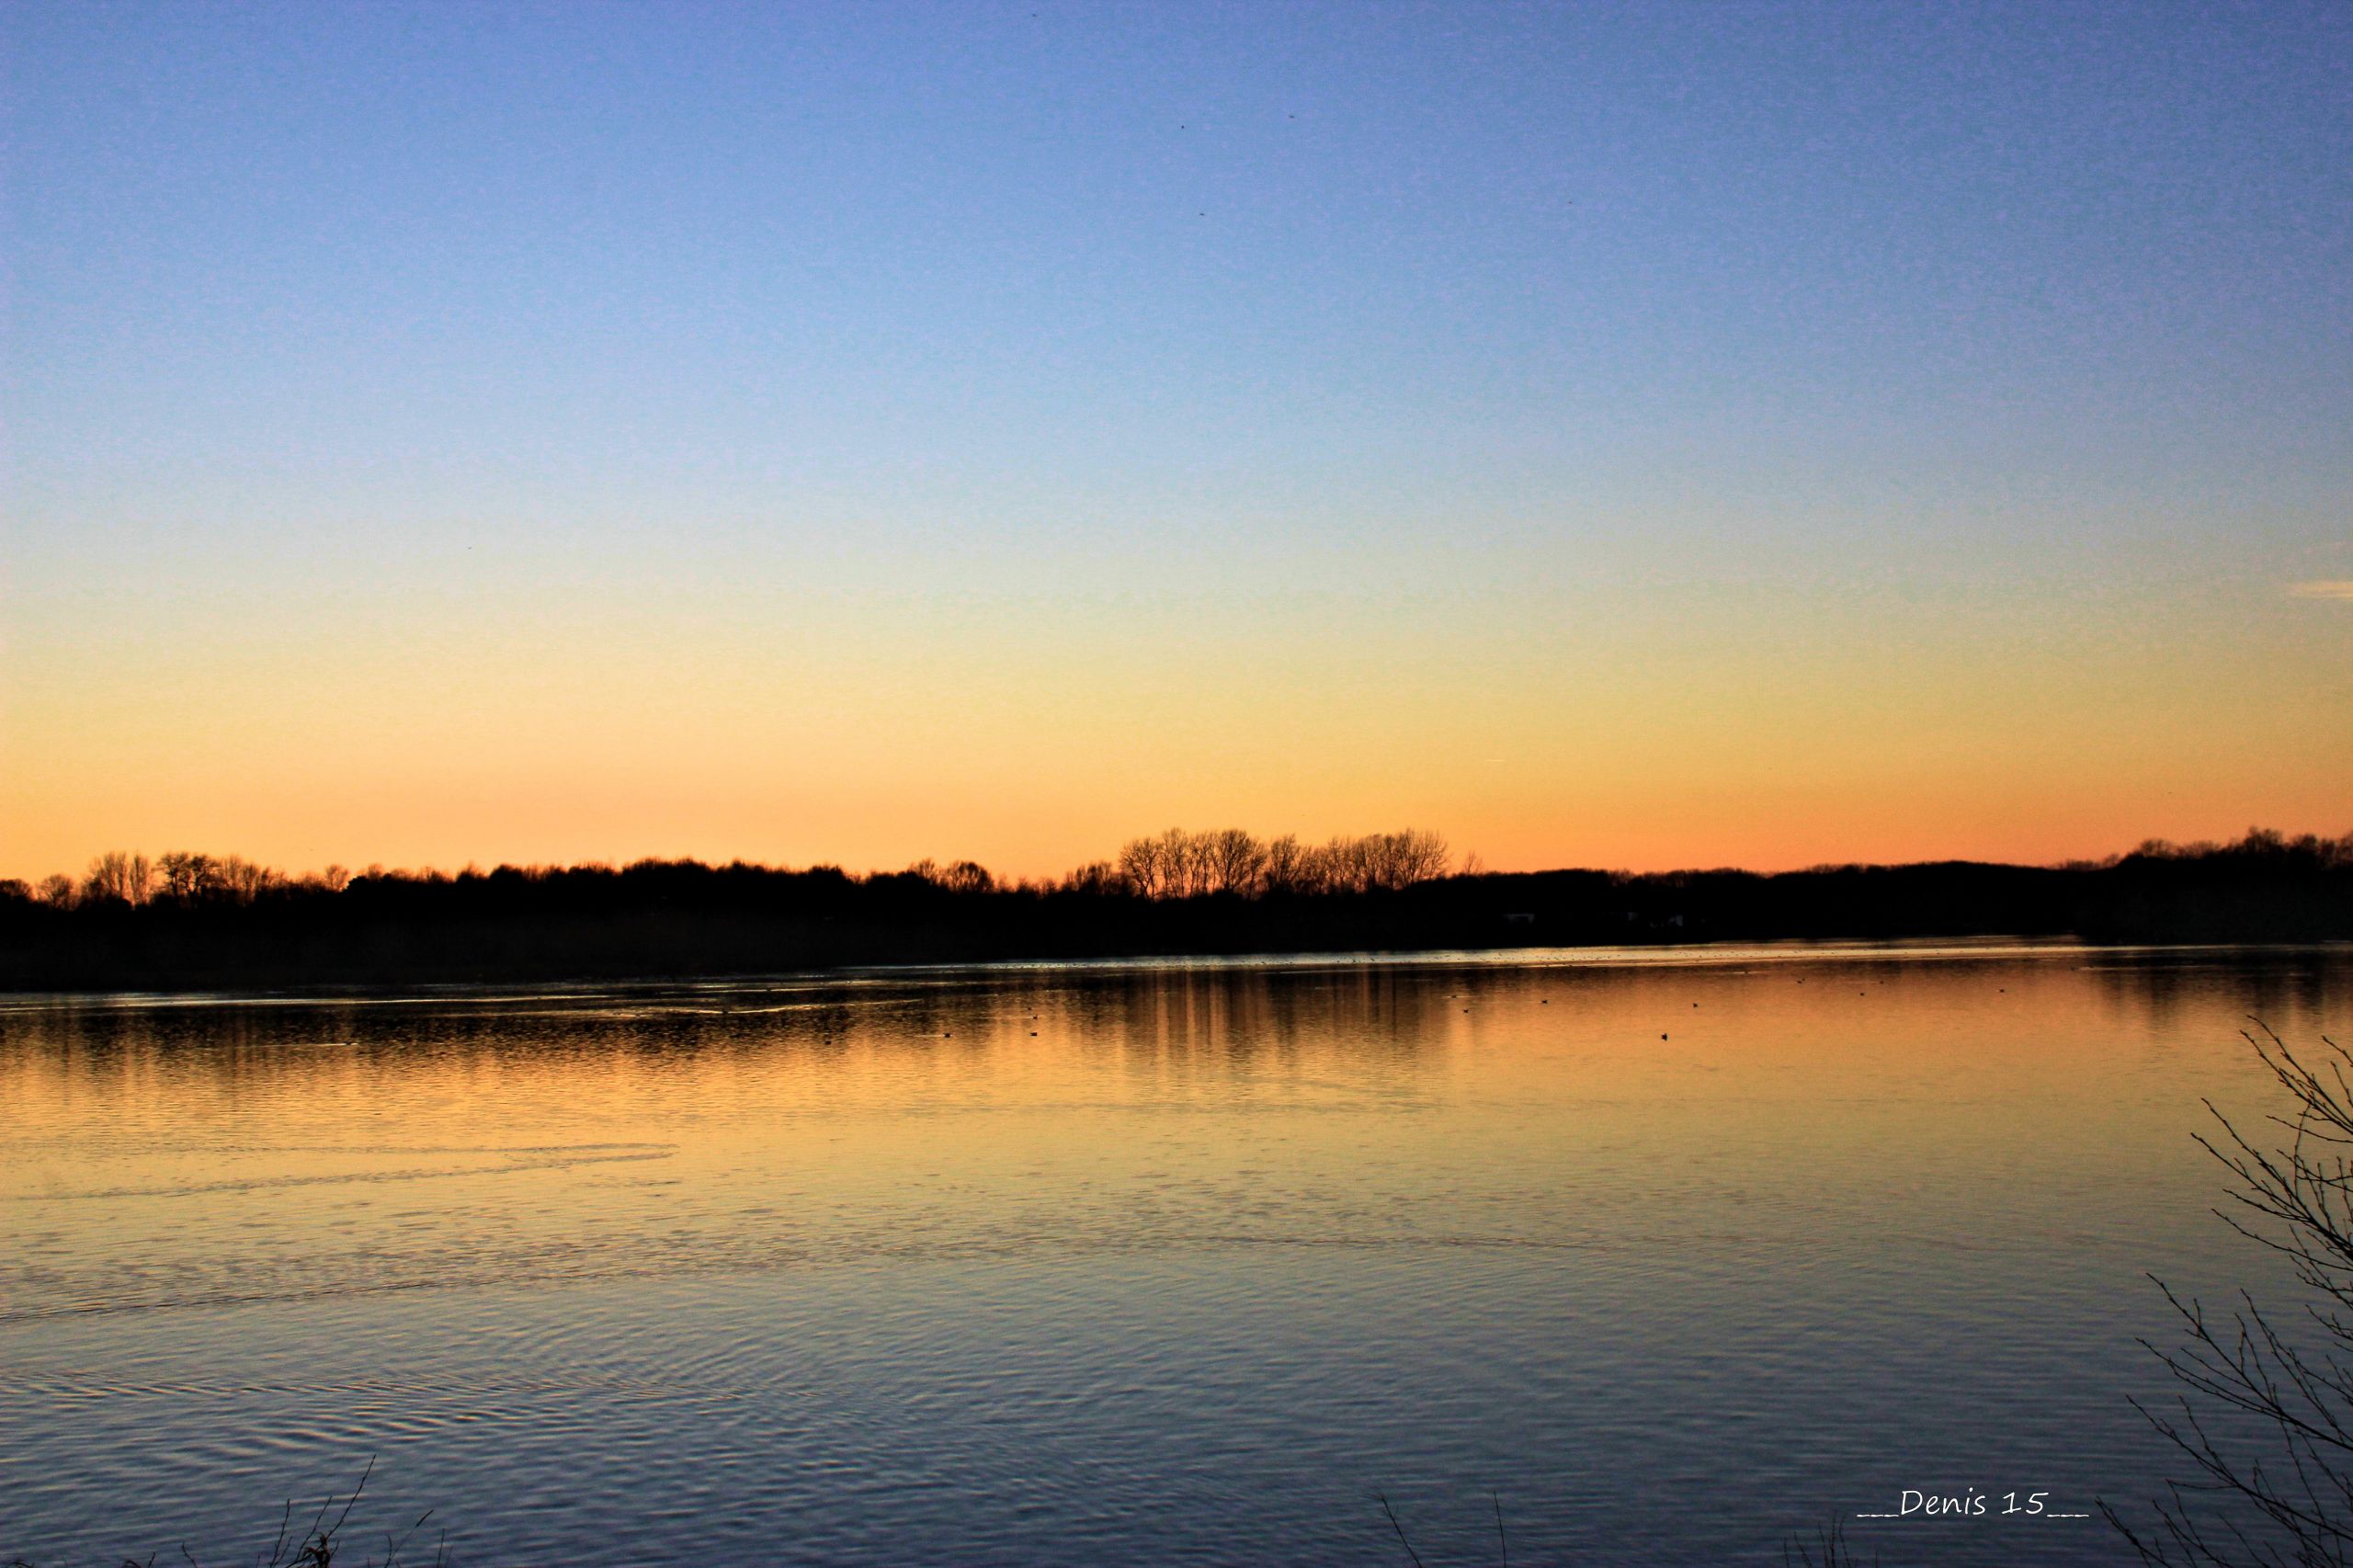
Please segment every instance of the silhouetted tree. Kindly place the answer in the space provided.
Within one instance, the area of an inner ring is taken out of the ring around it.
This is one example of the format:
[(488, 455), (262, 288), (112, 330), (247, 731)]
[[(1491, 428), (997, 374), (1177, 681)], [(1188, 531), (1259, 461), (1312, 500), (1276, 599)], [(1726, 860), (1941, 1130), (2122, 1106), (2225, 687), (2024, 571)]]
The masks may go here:
[(1115, 862), (1121, 879), (1131, 890), (1146, 898), (1185, 897), (1189, 892), (1193, 856), (1190, 835), (1181, 828), (1172, 828), (1158, 836), (1134, 839), (1122, 846)]
[(1445, 876), (1449, 860), (1444, 839), (1436, 834), (1412, 830), (1356, 837), (1337, 836), (1320, 846), (1306, 848), (1290, 835), (1264, 844), (1240, 828), (1197, 834), (1175, 827), (1158, 835), (1132, 840), (1122, 846), (1116, 863), (1119, 875), (1131, 890), (1149, 899), (1181, 899), (1222, 892), (1245, 895), (1392, 892)]
[(933, 879), (941, 886), (953, 892), (967, 893), (983, 893), (995, 891), (997, 884), (992, 874), (984, 867), (968, 859), (956, 862)]
[(158, 857), (153, 897), (185, 905), (209, 902), (249, 903), (265, 892), (287, 881), (283, 874), (234, 855), (218, 857), (192, 851), (172, 851)]
[(111, 850), (93, 858), (82, 890), (86, 899), (116, 901), (135, 906), (145, 904), (150, 895), (153, 882), (153, 866), (145, 855)]
[(1129, 891), (1119, 869), (1110, 861), (1096, 861), (1082, 866), (1066, 874), (1054, 887), (1061, 893), (1091, 897), (1106, 896)]
[(1204, 835), (1199, 842), (1199, 855), (1204, 869), (1202, 891), (1254, 896), (1260, 892), (1267, 849), (1245, 830), (1231, 828)]
[(1265, 891), (1273, 894), (1303, 894), (1323, 891), (1322, 872), (1313, 852), (1302, 846), (1295, 835), (1286, 834), (1266, 845), (1266, 857), (1260, 882)]
[(2184, 1346), (2155, 1352), (2179, 1386), (2170, 1405), (2135, 1405), (2188, 1462), (2196, 1479), (2168, 1483), (2165, 1496), (2152, 1503), (2154, 1523), (2136, 1527), (2103, 1501), (2102, 1511), (2147, 1563), (2225, 1568), (2335, 1568), (2353, 1562), (2353, 1164), (2345, 1155), (2353, 1145), (2353, 1056), (2324, 1036), (2321, 1051), (2307, 1062), (2260, 1024), (2245, 1036), (2290, 1103), (2290, 1113), (2268, 1118), (2288, 1136), (2284, 1143), (2252, 1141), (2209, 1102), (2220, 1135), (2198, 1140), (2235, 1178), (2234, 1212), (2222, 1216), (2251, 1242), (2287, 1257), (2309, 1298), (2302, 1312), (2284, 1319), (2267, 1312), (2245, 1291), (2224, 1318), (2160, 1285), (2182, 1321)]
[(193, 903), (212, 891), (218, 864), (210, 855), (186, 851), (168, 851), (158, 857), (156, 864), (158, 881), (157, 896), (181, 903)]
[(1447, 875), (1450, 857), (1444, 837), (1433, 832), (1408, 830), (1397, 833), (1375, 835), (1367, 839), (1370, 886), (1384, 890), (1401, 889)]

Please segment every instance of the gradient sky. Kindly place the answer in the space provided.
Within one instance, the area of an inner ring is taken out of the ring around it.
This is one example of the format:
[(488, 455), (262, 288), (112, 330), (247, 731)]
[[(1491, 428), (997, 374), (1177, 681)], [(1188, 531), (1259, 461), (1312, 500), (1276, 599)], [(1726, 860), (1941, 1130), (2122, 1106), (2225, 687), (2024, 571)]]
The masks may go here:
[(2353, 825), (2353, 7), (2306, 6), (57, 6), (5, 15), (6, 517), (0, 575), (0, 875), (40, 877), (111, 847), (230, 851), (292, 868), (698, 856), (894, 867), (925, 854), (1050, 873), (1170, 824), (1321, 835), (1418, 824), (1505, 868), (2092, 855), (2165, 836)]

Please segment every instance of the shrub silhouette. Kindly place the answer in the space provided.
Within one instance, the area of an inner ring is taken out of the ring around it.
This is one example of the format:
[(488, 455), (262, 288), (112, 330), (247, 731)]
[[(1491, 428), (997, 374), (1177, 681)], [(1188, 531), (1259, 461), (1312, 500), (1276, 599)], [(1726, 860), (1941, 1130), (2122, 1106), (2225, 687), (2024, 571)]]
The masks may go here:
[(2150, 1506), (2154, 1519), (2135, 1524), (2103, 1501), (2102, 1511), (2146, 1563), (2230, 1568), (2326, 1568), (2353, 1562), (2353, 1054), (2323, 1036), (2319, 1051), (2299, 1055), (2259, 1019), (2244, 1034), (2290, 1107), (2268, 1119), (2286, 1141), (2250, 1139), (2208, 1102), (2219, 1131), (2198, 1141), (2234, 1176), (2233, 1210), (2222, 1217), (2255, 1244), (2287, 1257), (2306, 1296), (2302, 1312), (2284, 1317), (2242, 1291), (2237, 1306), (2221, 1317), (2158, 1283), (2181, 1320), (2184, 1344), (2154, 1351), (2178, 1386), (2171, 1404), (2135, 1404), (2188, 1464), (2194, 1479), (2173, 1483)]

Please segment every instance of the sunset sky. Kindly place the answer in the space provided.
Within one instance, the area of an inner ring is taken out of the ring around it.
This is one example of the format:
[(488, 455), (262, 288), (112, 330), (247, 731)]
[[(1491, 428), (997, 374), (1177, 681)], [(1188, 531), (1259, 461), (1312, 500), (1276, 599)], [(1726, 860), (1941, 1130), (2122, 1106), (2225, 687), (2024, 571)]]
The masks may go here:
[(0, 877), (76, 870), (105, 848), (231, 851), (289, 868), (698, 857), (890, 868), (926, 855), (1049, 874), (1170, 824), (1324, 835), (1419, 824), (1504, 869), (2101, 855), (2149, 837), (2353, 828), (2353, 7), (2144, 6), (5, 6)]

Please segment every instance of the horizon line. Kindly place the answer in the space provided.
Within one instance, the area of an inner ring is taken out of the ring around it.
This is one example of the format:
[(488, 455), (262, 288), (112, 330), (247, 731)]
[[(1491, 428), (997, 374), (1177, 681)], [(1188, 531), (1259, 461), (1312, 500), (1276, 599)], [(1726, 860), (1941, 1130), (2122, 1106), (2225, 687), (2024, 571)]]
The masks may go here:
[[(358, 880), (455, 881), (506, 872), (540, 876), (581, 872), (620, 873), (652, 867), (689, 867), (713, 870), (738, 869), (785, 875), (833, 872), (856, 881), (914, 874), (934, 880), (949, 873), (979, 871), (992, 887), (1004, 891), (1052, 890), (1095, 871), (1118, 872), (1119, 855), (1085, 861), (1056, 875), (998, 877), (977, 859), (921, 857), (903, 866), (852, 870), (837, 861), (820, 859), (799, 864), (732, 857), (718, 859), (688, 855), (547, 861), (499, 860), (487, 867), (474, 858), (451, 869), (438, 864), (392, 866), (378, 861), (355, 869), (336, 862), (299, 873), (230, 853), (169, 849), (155, 855), (117, 848), (91, 855), (80, 878), (61, 870), (40, 877), (0, 877), (0, 889), (19, 888), (33, 897), (63, 878), (79, 887), (107, 864), (143, 862), (152, 872), (161, 872), (166, 860), (186, 857), (222, 869), (236, 869), (279, 884)], [(1621, 865), (1564, 863), (1516, 869), (1485, 865), (1474, 849), (1454, 857), (1441, 835), (1430, 835), (1447, 861), (1425, 881), (1476, 876), (1533, 876), (1584, 871), (1631, 878), (1726, 872), (1768, 877), (1820, 871), (1968, 865), (2034, 869), (2063, 869), (2112, 865), (2135, 854), (2193, 856), (2240, 848), (2341, 846), (2353, 854), (2353, 828), (2336, 835), (2316, 831), (2291, 832), (2255, 824), (2237, 839), (2143, 837), (2128, 848), (2042, 860), (2008, 860), (1958, 855), (1897, 860), (1825, 859), (1779, 868), (1761, 868), (1728, 862), (1676, 865), (1643, 871)], [(1236, 828), (1191, 834), (1203, 841), (1225, 833), (1243, 834), (1259, 847), (1285, 842), (1312, 854), (1378, 839), (1419, 836), (1419, 829), (1387, 835), (1337, 835), (1317, 844), (1302, 844), (1293, 834), (1260, 840)], [(1159, 834), (1128, 841), (1130, 846), (1161, 840)]]

